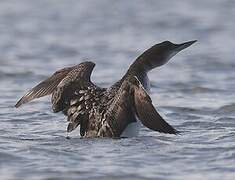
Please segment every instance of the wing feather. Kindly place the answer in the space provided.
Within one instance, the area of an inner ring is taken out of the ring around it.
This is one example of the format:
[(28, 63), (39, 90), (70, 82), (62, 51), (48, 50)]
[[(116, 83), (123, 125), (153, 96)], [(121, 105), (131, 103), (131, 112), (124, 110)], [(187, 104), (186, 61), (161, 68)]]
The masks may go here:
[(55, 72), (52, 76), (45, 80), (40, 83), (30, 90), (16, 103), (15, 107), (17, 107), (17, 108), (23, 104), (27, 103), (28, 102), (33, 100), (34, 99), (38, 98), (51, 94), (64, 77), (74, 68), (72, 67), (68, 68), (64, 68)]
[[(71, 83), (75, 82), (75, 79), (80, 78), (90, 81), (90, 76), (93, 69), (95, 65), (93, 62), (87, 61), (74, 66), (66, 68), (64, 68), (55, 72), (52, 76), (45, 80), (40, 83), (30, 90), (16, 103), (15, 107), (18, 107), (34, 99), (42, 97), (48, 95), (52, 93), (57, 89), (58, 85), (63, 86), (68, 82)], [(70, 81), (69, 78), (73, 78)], [(61, 84), (59, 83), (64, 82)]]
[(137, 83), (138, 85), (134, 87), (134, 98), (135, 106), (138, 118), (139, 118), (143, 125), (147, 127), (152, 130), (164, 133), (175, 134), (180, 133), (176, 130), (164, 120), (156, 110), (153, 105), (151, 99), (138, 79), (136, 77)]

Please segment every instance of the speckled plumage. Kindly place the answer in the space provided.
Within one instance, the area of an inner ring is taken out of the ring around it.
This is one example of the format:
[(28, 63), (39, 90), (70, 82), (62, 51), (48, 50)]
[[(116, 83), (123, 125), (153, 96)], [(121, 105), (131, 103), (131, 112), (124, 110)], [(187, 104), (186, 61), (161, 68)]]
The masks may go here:
[(120, 137), (127, 126), (131, 123), (137, 121), (137, 117), (142, 123), (142, 124), (150, 129), (161, 132), (175, 134), (179, 132), (169, 125), (156, 111), (148, 94), (149, 86), (147, 72), (154, 68), (164, 64), (174, 55), (178, 52), (194, 43), (196, 41), (192, 41), (181, 44), (174, 44), (168, 41), (165, 41), (152, 47), (146, 51), (132, 64), (123, 78), (107, 89), (99, 87), (90, 81), (90, 77), (95, 64), (88, 61), (72, 67), (62, 69), (56, 72), (50, 77), (33, 88), (20, 99), (15, 106), (17, 107), (34, 99), (47, 95), (52, 94), (52, 98), (51, 99), (53, 112), (58, 112), (62, 111), (67, 118), (68, 121), (67, 132), (70, 132), (74, 130), (80, 125), (80, 135), (87, 137)]

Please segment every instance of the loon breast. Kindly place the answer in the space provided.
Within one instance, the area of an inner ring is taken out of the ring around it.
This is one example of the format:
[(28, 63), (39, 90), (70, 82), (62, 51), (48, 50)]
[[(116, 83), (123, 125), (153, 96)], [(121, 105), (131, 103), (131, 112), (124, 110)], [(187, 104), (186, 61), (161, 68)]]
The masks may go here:
[(140, 81), (147, 92), (151, 92), (150, 91), (151, 86), (150, 88), (150, 82), (148, 77), (147, 74), (142, 77), (143, 78), (141, 82), (141, 79)]
[(138, 136), (139, 132), (141, 126), (140, 121), (136, 115), (135, 116), (135, 122), (133, 122), (129, 123), (121, 135), (121, 137), (134, 137)]

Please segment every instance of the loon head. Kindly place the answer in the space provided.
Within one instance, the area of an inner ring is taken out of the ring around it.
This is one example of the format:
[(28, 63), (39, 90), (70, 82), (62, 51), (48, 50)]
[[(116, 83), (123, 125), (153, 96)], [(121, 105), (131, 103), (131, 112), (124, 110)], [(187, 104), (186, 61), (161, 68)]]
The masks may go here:
[(136, 63), (140, 65), (145, 71), (149, 71), (154, 68), (165, 64), (166, 63), (175, 55), (182, 50), (190, 46), (197, 41), (195, 39), (194, 41), (190, 41), (179, 44), (175, 44), (169, 41), (165, 41), (160, 43), (153, 46), (147, 50), (137, 58)]

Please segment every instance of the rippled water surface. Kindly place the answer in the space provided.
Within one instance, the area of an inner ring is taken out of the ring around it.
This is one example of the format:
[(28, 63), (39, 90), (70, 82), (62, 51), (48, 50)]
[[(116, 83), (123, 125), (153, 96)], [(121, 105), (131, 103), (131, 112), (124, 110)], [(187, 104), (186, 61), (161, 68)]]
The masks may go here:
[[(235, 33), (235, 0), (221, 0), (141, 1), (89, 0), (85, 1), (71, 0), (42, 0), (38, 1), (26, 0), (0, 0), (0, 179), (90, 179), (94, 178), (99, 179), (235, 179), (235, 45), (234, 41)], [(13, 107), (17, 99), (21, 96), (30, 88), (48, 76), (57, 69), (79, 63), (88, 58), (97, 64), (91, 79), (101, 86), (107, 87), (120, 78), (125, 72), (132, 61), (142, 52), (154, 44), (167, 39), (177, 43), (195, 39), (199, 40), (196, 44), (177, 55), (166, 65), (150, 73), (152, 92), (151, 96), (155, 106), (168, 122), (183, 133), (177, 136), (161, 134), (142, 127), (138, 137), (123, 139), (80, 139), (78, 131), (71, 134), (71, 139), (65, 139), (66, 120), (63, 114), (52, 114), (49, 96), (16, 109)]]

